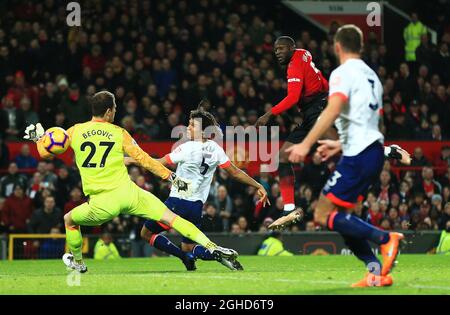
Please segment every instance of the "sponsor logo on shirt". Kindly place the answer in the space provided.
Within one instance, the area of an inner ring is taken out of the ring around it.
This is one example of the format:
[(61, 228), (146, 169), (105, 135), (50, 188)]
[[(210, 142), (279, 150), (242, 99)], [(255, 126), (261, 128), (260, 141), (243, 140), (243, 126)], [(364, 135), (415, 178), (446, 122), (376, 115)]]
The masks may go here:
[(291, 78), (287, 80), (288, 84), (290, 82), (301, 82), (301, 79), (297, 78)]

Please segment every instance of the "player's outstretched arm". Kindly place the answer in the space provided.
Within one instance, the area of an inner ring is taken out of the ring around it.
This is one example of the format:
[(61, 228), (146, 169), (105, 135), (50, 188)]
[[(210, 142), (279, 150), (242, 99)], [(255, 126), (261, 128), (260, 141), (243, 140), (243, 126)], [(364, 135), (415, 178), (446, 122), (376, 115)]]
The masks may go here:
[(410, 154), (399, 146), (395, 144), (389, 146), (385, 146), (384, 149), (385, 157), (398, 160), (401, 164), (408, 165), (412, 164), (411, 163), (411, 159)]
[(129, 134), (126, 130), (123, 130), (123, 151), (130, 156), (129, 162), (133, 160), (137, 164), (143, 167), (152, 173), (164, 179), (169, 180), (176, 189), (181, 196), (188, 197), (192, 195), (192, 183), (189, 181), (179, 177), (173, 172), (168, 169), (160, 162), (152, 158), (144, 151), (138, 146), (136, 142)]
[(263, 204), (263, 208), (267, 205), (265, 204), (270, 205), (270, 201), (268, 200), (268, 196), (267, 192), (263, 186), (243, 171), (237, 167), (232, 163), (230, 163), (230, 165), (224, 168), (225, 171), (230, 174), (230, 176), (236, 180), (250, 186), (256, 187), (258, 195), (260, 199), (259, 201)]
[[(46, 159), (50, 159), (54, 157), (54, 155), (46, 150), (43, 144), (43, 140), (45, 133), (45, 131), (41, 123), (37, 123), (36, 125), (32, 124), (31, 124), (26, 128), (24, 137), (23, 138), (27, 140), (30, 140), (36, 143), (37, 149), (38, 152), (41, 158)], [(71, 139), (73, 131), (73, 127), (72, 127), (67, 130), (67, 132), (69, 136), (69, 141), (70, 143)]]
[(128, 154), (131, 159), (127, 161), (132, 161), (139, 165), (143, 167), (152, 173), (164, 179), (168, 179), (172, 172), (168, 169), (162, 164), (156, 160), (150, 157), (146, 152), (141, 149), (127, 131), (123, 130), (123, 151)]
[[(124, 157), (124, 164), (127, 166), (131, 165), (135, 165), (139, 163), (136, 160), (131, 157)], [(167, 167), (168, 165), (169, 164), (165, 158), (155, 159), (163, 165)]]

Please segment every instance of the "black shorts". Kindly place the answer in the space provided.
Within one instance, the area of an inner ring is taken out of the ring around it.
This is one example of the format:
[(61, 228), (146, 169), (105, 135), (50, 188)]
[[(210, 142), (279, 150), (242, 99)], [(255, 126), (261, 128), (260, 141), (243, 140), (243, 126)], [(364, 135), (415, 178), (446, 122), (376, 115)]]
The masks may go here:
[(327, 94), (322, 95), (318, 96), (310, 102), (305, 105), (303, 105), (301, 111), (303, 119), (302, 123), (295, 128), (289, 135), (286, 140), (287, 141), (296, 144), (302, 142), (312, 128), (327, 104)]

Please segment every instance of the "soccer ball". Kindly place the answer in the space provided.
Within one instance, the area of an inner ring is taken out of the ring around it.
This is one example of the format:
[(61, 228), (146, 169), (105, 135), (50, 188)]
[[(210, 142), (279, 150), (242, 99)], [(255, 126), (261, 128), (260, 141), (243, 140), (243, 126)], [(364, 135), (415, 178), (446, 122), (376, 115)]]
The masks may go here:
[(42, 144), (47, 151), (51, 153), (56, 155), (61, 154), (65, 152), (69, 146), (69, 138), (67, 132), (63, 128), (57, 127), (52, 127), (47, 130), (44, 135)]

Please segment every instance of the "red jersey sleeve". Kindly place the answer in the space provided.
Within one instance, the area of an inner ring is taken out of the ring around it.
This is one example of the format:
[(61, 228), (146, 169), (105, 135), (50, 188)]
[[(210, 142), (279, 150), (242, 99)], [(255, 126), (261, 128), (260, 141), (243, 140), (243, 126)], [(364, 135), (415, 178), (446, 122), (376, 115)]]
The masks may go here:
[(305, 64), (301, 58), (292, 58), (295, 60), (292, 60), (288, 67), (287, 74), (287, 96), (281, 101), (271, 109), (272, 115), (278, 115), (287, 110), (298, 103), (301, 97), (301, 93), (303, 88), (305, 75)]

